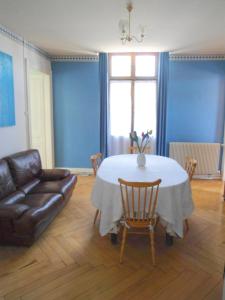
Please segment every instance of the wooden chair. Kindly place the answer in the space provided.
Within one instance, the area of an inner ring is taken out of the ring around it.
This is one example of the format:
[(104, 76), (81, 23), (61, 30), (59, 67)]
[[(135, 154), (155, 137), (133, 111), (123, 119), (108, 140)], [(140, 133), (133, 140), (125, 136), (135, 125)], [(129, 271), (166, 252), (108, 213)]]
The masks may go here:
[[(190, 183), (192, 181), (193, 177), (194, 174), (197, 166), (197, 160), (194, 159), (190, 157), (186, 157), (185, 168), (185, 169), (188, 174)], [(185, 224), (186, 230), (185, 234), (186, 233), (189, 231), (189, 223), (187, 219), (185, 219)]]
[(155, 256), (154, 233), (154, 228), (156, 224), (157, 218), (156, 213), (155, 213), (158, 197), (159, 186), (161, 182), (161, 178), (154, 182), (129, 182), (122, 179), (118, 179), (120, 184), (121, 194), (123, 209), (123, 219), (121, 223), (123, 224), (123, 234), (121, 247), (120, 254), (120, 263), (122, 263), (123, 256), (125, 245), (127, 233), (141, 234), (145, 234), (147, 233), (142, 231), (132, 232), (127, 231), (131, 228), (136, 229), (145, 229), (149, 230), (150, 243), (152, 255), (152, 261), (155, 266)]
[(91, 161), (94, 174), (95, 177), (97, 173), (97, 171), (101, 163), (102, 159), (102, 155), (101, 153), (97, 153), (93, 155), (91, 155), (90, 159)]
[[(138, 153), (138, 147), (134, 146), (129, 146), (128, 150), (130, 154), (134, 154)], [(144, 153), (146, 154), (150, 154), (151, 152), (151, 148), (149, 145), (147, 148), (146, 146)]]
[[(94, 174), (95, 177), (97, 173), (97, 171), (101, 163), (102, 159), (102, 155), (101, 153), (97, 153), (93, 155), (91, 155), (90, 159), (91, 161)], [(95, 214), (94, 221), (94, 225), (96, 222), (97, 218), (100, 213), (99, 209), (97, 209)]]
[(191, 181), (195, 172), (197, 165), (197, 160), (194, 159), (190, 157), (186, 157), (185, 168), (186, 172), (187, 171), (189, 178), (190, 182)]

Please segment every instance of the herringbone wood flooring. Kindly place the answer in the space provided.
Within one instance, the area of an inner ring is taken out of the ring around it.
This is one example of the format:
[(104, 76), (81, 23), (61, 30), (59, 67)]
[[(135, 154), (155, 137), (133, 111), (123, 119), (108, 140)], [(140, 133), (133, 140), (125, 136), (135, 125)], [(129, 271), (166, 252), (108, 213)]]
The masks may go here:
[(129, 236), (126, 247), (123, 266), (119, 264), (119, 245), (115, 246), (111, 245), (108, 237), (99, 237), (97, 226), (93, 227), (93, 220), (95, 211), (90, 202), (90, 195), (94, 179), (93, 177), (79, 177), (78, 183), (71, 200), (36, 243), (30, 248), (0, 247), (0, 299), (79, 299), (90, 300), (127, 299), (198, 300), (202, 299), (211, 300), (220, 300), (222, 291), (222, 275), (225, 258), (225, 203), (222, 197), (222, 183), (218, 181), (193, 181), (192, 187), (196, 209), (193, 215), (189, 220), (190, 226), (190, 231), (184, 240), (176, 239), (173, 247), (165, 247), (164, 232), (159, 226), (156, 231), (157, 266), (152, 268), (148, 236)]

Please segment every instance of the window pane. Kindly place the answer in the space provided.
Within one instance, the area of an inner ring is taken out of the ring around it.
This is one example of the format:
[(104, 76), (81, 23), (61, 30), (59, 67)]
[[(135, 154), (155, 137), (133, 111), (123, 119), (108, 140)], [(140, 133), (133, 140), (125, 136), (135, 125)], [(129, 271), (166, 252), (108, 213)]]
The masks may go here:
[(136, 76), (155, 76), (155, 68), (156, 60), (154, 55), (137, 55), (135, 58), (135, 68)]
[(123, 76), (121, 77), (127, 76), (131, 76), (131, 56), (125, 55), (113, 55), (111, 58), (111, 76)]
[(127, 81), (122, 81), (124, 82), (111, 82), (110, 87), (110, 129), (111, 135), (116, 136), (125, 136), (129, 137), (129, 135), (131, 128), (131, 82)]
[(153, 136), (155, 136), (156, 130), (156, 81), (142, 81), (138, 82), (135, 82), (135, 101), (134, 106), (135, 104), (134, 126), (134, 130), (136, 130), (138, 134), (140, 134), (144, 131), (145, 132), (148, 130), (153, 130)]

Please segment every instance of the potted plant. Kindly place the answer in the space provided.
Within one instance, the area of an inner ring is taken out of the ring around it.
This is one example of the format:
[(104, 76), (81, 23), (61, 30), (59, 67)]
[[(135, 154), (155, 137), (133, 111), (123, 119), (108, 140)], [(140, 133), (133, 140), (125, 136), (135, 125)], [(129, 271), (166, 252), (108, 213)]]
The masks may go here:
[(152, 130), (148, 130), (146, 133), (142, 132), (142, 134), (140, 138), (138, 136), (136, 131), (131, 132), (130, 134), (130, 138), (132, 143), (136, 144), (136, 145), (138, 152), (137, 159), (137, 163), (139, 167), (145, 167), (146, 162), (145, 151), (145, 150), (147, 146), (150, 142), (150, 137), (152, 133)]

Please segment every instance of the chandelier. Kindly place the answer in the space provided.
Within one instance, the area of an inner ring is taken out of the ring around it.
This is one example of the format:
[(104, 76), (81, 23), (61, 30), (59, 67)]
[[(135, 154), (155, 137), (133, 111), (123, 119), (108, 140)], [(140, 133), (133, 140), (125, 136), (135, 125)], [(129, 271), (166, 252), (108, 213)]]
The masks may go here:
[(144, 30), (142, 27), (141, 32), (139, 38), (134, 35), (131, 34), (131, 13), (133, 9), (133, 7), (132, 3), (128, 3), (126, 9), (127, 7), (128, 15), (128, 21), (124, 22), (125, 21), (121, 21), (121, 36), (120, 38), (122, 42), (122, 44), (126, 44), (126, 42), (131, 42), (134, 40), (139, 43), (143, 42), (144, 38)]

